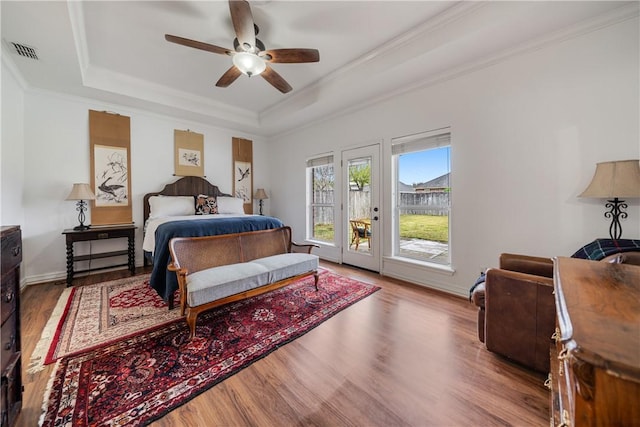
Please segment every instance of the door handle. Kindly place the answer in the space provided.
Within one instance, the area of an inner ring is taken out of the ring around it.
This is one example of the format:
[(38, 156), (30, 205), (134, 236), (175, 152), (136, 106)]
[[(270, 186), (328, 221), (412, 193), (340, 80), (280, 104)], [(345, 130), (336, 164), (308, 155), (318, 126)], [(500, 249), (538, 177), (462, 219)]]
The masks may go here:
[(378, 221), (378, 216), (374, 216), (373, 219), (373, 220)]
[(378, 212), (379, 208), (378, 210), (378, 207), (375, 207), (373, 208), (374, 212)]

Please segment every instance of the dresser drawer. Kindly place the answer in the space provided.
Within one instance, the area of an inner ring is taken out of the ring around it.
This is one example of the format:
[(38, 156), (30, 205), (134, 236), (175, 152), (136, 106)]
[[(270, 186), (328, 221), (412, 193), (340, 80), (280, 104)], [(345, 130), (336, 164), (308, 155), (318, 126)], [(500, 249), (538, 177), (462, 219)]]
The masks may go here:
[(20, 308), (19, 295), (20, 285), (20, 264), (22, 260), (22, 247), (20, 226), (0, 226), (1, 253), (0, 257), (1, 271), (0, 294), (0, 315), (1, 319), (0, 334), (0, 372), (2, 373), (0, 387), (0, 427), (11, 427), (15, 425), (22, 406), (22, 395), (23, 391), (21, 373)]
[(556, 344), (551, 346), (551, 392), (552, 398), (551, 405), (553, 426), (565, 426), (570, 424), (570, 420), (572, 420), (575, 406), (574, 400), (575, 386), (574, 378), (571, 371), (570, 358), (570, 351), (560, 342), (556, 342)]
[(1, 324), (4, 324), (7, 319), (16, 309), (17, 293), (16, 283), (17, 277), (16, 278), (17, 270), (14, 269), (10, 271), (2, 277), (2, 282), (0, 290), (0, 308)]
[(1, 327), (0, 340), (0, 370), (4, 371), (13, 354), (19, 349), (17, 347), (18, 339), (16, 327), (17, 312), (12, 313), (6, 321)]
[(14, 425), (17, 417), (21, 409), (22, 403), (21, 359), (21, 355), (19, 351), (13, 355), (2, 372), (0, 393), (1, 413), (1, 420), (0, 424), (2, 427)]
[(1, 263), (1, 271), (2, 275), (6, 274), (9, 271), (19, 265), (22, 260), (22, 254), (21, 231), (19, 228), (9, 233), (4, 234), (1, 239), (1, 248), (2, 252)]

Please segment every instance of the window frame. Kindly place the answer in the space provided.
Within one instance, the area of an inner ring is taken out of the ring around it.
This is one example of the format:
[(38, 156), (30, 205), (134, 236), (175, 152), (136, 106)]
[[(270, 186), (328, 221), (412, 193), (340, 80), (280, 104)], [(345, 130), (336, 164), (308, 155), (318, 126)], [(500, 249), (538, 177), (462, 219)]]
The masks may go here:
[[(452, 206), (450, 198), (448, 209), (448, 250), (446, 263), (430, 261), (424, 258), (400, 252), (400, 210), (407, 207), (399, 205), (400, 200), (399, 177), (400, 172), (399, 161), (400, 155), (446, 147), (449, 147), (450, 155), (452, 148), (450, 127), (433, 130), (391, 139), (392, 180), (392, 204), (391, 208), (392, 220), (392, 242), (391, 249), (393, 258), (440, 269), (453, 269), (451, 236), (452, 228), (451, 222), (452, 214)], [(449, 191), (451, 195), (451, 182), (452, 172), (451, 157), (449, 157)], [(428, 210), (427, 206), (423, 208), (412, 206), (412, 210)]]
[[(335, 246), (336, 238), (336, 192), (335, 188), (336, 184), (336, 170), (335, 157), (332, 152), (313, 156), (306, 160), (306, 172), (305, 187), (307, 212), (306, 217), (306, 240), (322, 245), (331, 245)], [(321, 203), (315, 202), (314, 191), (313, 187), (314, 181), (314, 168), (323, 166), (331, 166), (333, 174), (333, 203)], [(334, 232), (332, 241), (318, 239), (315, 234), (314, 210), (317, 208), (329, 208), (333, 211), (332, 215), (333, 219), (333, 228)]]

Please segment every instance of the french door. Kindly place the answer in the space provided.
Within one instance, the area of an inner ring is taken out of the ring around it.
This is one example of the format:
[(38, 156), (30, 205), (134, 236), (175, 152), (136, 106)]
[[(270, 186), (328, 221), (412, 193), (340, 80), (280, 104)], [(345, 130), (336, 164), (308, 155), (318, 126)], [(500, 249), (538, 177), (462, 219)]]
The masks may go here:
[(380, 186), (379, 167), (380, 145), (376, 144), (342, 151), (341, 161), (342, 171), (343, 195), (342, 199), (343, 243), (342, 259), (344, 263), (374, 271), (380, 271), (381, 256), (380, 251), (381, 210), (379, 191)]

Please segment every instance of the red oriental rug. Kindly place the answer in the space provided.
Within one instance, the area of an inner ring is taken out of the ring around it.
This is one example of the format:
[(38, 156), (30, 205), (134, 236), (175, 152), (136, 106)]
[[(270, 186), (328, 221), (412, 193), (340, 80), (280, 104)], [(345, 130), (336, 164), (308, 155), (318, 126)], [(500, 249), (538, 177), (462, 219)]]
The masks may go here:
[(58, 361), (45, 397), (44, 412), (40, 422), (44, 426), (72, 425), (76, 426), (145, 425), (159, 418), (281, 346), (301, 336), (337, 313), (378, 290), (378, 287), (323, 270), (320, 276), (319, 291), (315, 290), (311, 276), (269, 293), (226, 305), (201, 314), (198, 319), (195, 340), (187, 342), (189, 333), (186, 322), (179, 321), (79, 355), (64, 357)]
[(68, 288), (62, 294), (43, 332), (40, 340), (31, 356), (28, 372), (33, 373), (42, 370), (43, 366), (54, 362), (61, 357), (80, 353), (118, 341), (126, 337), (146, 331), (181, 319), (179, 307), (168, 311), (168, 306), (149, 284), (149, 273), (90, 285)]

